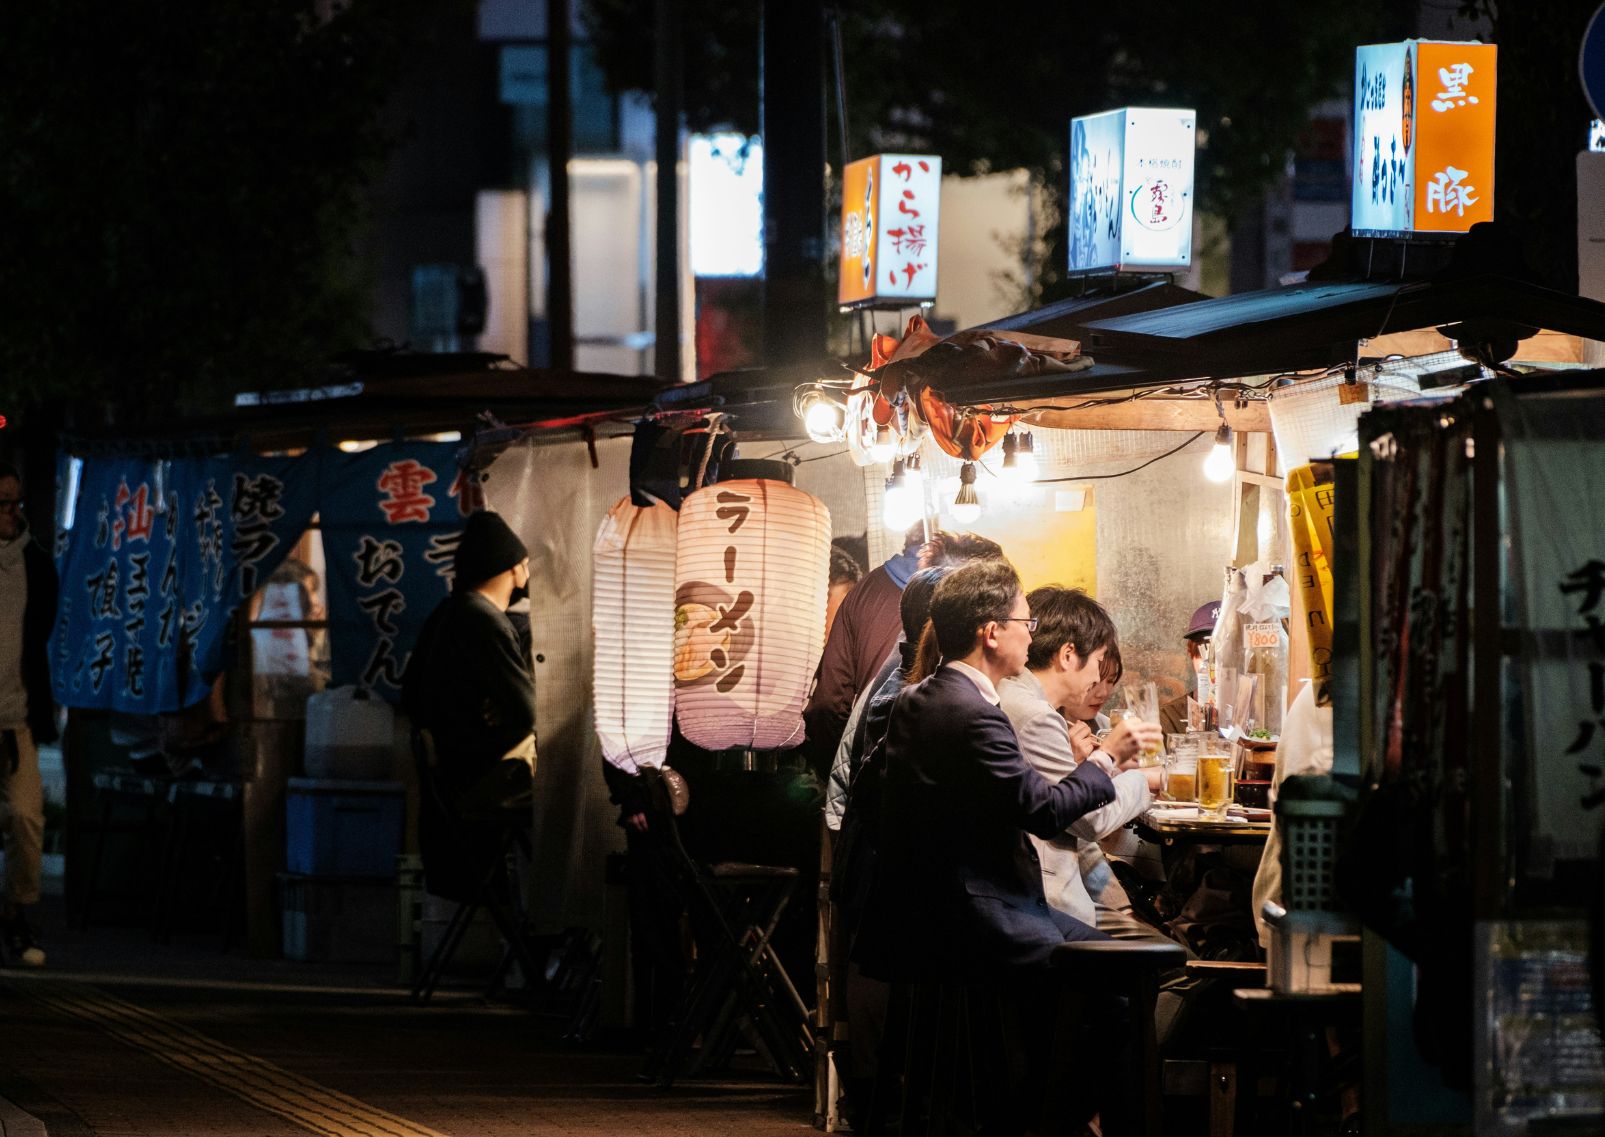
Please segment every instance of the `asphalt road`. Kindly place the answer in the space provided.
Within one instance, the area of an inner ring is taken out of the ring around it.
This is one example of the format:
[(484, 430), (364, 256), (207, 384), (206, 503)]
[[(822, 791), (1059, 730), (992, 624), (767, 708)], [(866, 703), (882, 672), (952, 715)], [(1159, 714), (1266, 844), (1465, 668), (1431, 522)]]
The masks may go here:
[(596, 1137), (617, 1134), (740, 1134), (754, 1137), (811, 1132), (811, 1094), (758, 1072), (715, 1082), (684, 1082), (666, 1094), (636, 1082), (640, 1051), (565, 1042), (562, 1019), (484, 1003), (474, 991), (443, 992), (430, 1007), (416, 1008), (382, 968), (314, 966), (220, 954), (212, 936), (180, 937), (172, 945), (154, 946), (135, 928), (71, 933), (47, 909), (42, 920), (51, 966), (39, 972), (0, 969), (0, 1135), (38, 1137), (37, 1122), (50, 1137), (166, 1135), (256, 1137), (317, 1133), (335, 1137)]

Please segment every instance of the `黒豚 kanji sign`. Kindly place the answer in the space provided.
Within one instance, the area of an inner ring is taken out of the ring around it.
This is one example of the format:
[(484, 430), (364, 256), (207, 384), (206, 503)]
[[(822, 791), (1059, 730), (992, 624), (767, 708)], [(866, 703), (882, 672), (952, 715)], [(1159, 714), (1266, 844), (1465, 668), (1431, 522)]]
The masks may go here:
[(1355, 140), (1352, 199), (1352, 228), (1359, 235), (1403, 235), (1411, 233), (1464, 233), (1472, 224), (1493, 219), (1497, 47), (1492, 44), (1413, 40), (1357, 48), (1355, 70)]

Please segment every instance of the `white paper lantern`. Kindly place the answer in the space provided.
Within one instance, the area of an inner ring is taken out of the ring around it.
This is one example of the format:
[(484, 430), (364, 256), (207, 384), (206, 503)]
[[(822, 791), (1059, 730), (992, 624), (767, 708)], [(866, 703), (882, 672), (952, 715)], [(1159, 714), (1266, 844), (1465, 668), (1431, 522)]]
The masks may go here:
[(802, 713), (823, 645), (831, 531), (829, 511), (818, 499), (779, 480), (744, 479), (718, 483), (695, 492), (682, 503), (676, 573), (674, 656), (676, 711), (681, 731), (693, 744), (713, 751), (734, 748), (779, 749), (800, 745), (804, 737)]
[(665, 504), (637, 508), (627, 496), (614, 505), (600, 525), (593, 550), (593, 705), (596, 728), (605, 760), (632, 773), (643, 767), (662, 767), (670, 738), (674, 696), (673, 665), (675, 614), (676, 541), (678, 514)]

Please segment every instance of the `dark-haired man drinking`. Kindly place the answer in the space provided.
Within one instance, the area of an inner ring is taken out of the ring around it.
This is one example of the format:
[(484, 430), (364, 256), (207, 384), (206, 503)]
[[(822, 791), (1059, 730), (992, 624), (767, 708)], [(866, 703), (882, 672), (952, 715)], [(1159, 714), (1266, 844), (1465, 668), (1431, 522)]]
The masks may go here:
[(930, 617), (944, 663), (932, 676), (905, 690), (894, 704), (886, 735), (880, 859), (870, 912), (863, 935), (868, 942), (864, 965), (896, 978), (1046, 967), (1050, 950), (1066, 940), (1098, 936), (1092, 927), (1047, 905), (1037, 853), (1026, 836), (1052, 837), (1085, 813), (1115, 799), (1114, 786), (1105, 771), (1086, 763), (1058, 783), (1042, 777), (1023, 759), (1012, 725), (999, 705), (998, 684), (1025, 668), (1035, 622), (1015, 570), (1004, 561), (980, 561), (964, 566), (943, 579), (933, 594)]

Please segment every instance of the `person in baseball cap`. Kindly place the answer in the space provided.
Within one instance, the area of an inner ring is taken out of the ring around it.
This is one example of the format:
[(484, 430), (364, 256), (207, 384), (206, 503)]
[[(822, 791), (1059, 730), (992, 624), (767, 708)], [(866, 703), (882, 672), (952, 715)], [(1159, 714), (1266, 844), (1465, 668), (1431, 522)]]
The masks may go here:
[[(1191, 666), (1195, 674), (1204, 664), (1203, 654), (1204, 646), (1211, 638), (1220, 613), (1221, 601), (1217, 599), (1200, 604), (1195, 610), (1183, 637)], [(1187, 702), (1193, 693), (1185, 692), (1162, 705), (1160, 711), (1161, 724), (1165, 733), (1184, 733), (1188, 728)]]
[(1221, 601), (1217, 599), (1202, 604), (1194, 612), (1184, 638), (1192, 648), (1211, 638), (1220, 613)]

